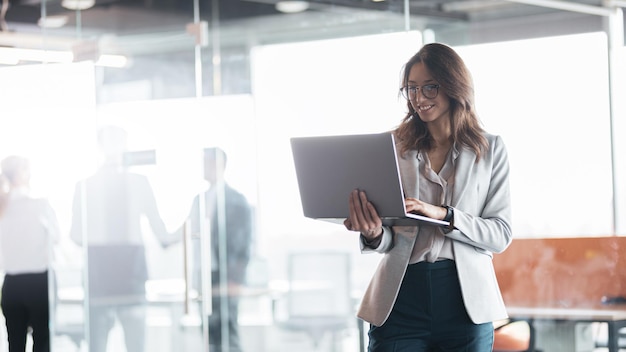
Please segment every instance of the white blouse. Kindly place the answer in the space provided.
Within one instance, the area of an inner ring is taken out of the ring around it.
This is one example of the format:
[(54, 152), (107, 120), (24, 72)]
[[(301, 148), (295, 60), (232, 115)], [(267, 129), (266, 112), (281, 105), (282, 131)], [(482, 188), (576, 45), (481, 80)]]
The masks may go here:
[[(431, 163), (426, 153), (418, 152), (419, 168), (419, 199), (428, 203), (435, 205), (450, 204), (452, 197), (452, 191), (454, 183), (455, 165), (455, 161), (459, 154), (456, 148), (453, 146), (448, 154), (440, 172), (436, 173), (431, 167)], [(450, 259), (454, 260), (454, 255), (451, 242), (452, 240), (446, 237), (440, 227), (430, 226), (420, 226), (418, 235), (409, 262), (411, 264), (423, 261), (433, 262), (443, 259)]]
[(48, 201), (44, 199), (32, 198), (25, 187), (11, 190), (6, 208), (0, 218), (0, 255), (1, 269), (8, 274), (40, 273), (46, 271), (50, 265), (51, 255), (53, 248), (53, 244), (58, 243), (60, 235), (58, 221), (55, 213)]

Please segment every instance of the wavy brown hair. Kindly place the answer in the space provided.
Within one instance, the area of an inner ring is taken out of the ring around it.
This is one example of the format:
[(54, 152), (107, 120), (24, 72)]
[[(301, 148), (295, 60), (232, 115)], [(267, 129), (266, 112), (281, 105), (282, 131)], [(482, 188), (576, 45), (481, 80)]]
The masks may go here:
[[(402, 88), (407, 85), (409, 74), (412, 66), (418, 63), (423, 63), (433, 77), (438, 83), (450, 100), (452, 140), (474, 151), (478, 160), (488, 143), (483, 134), (484, 132), (474, 106), (474, 94), (473, 81), (470, 73), (460, 56), (449, 46), (438, 43), (431, 43), (423, 46), (404, 66), (402, 76)], [(408, 112), (395, 131), (395, 135), (402, 143), (401, 153), (405, 153), (409, 150), (423, 150), (427, 151), (432, 149), (434, 141), (425, 124), (419, 117), (418, 113), (414, 110), (409, 100), (407, 100)]]

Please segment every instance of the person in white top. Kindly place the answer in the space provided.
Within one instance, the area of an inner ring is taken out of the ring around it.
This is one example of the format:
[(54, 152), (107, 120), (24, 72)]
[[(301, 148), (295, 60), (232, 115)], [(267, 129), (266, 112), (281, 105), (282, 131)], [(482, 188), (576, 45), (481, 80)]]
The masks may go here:
[(29, 195), (30, 169), (29, 160), (20, 156), (9, 156), (1, 161), (1, 177), (5, 179), (0, 184), (4, 184), (0, 189), (0, 247), (3, 269), (5, 273), (0, 304), (5, 318), (10, 352), (25, 351), (28, 328), (32, 328), (33, 352), (50, 351), (49, 318), (48, 272), (53, 245), (58, 242), (60, 232), (56, 215), (48, 200), (34, 198)]

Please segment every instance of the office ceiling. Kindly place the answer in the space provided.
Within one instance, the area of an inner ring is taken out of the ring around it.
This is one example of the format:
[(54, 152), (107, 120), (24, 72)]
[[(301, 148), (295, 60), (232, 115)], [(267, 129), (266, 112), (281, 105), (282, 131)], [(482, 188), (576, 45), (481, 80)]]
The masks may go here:
[[(121, 34), (145, 32), (153, 28), (173, 27), (193, 20), (193, 0), (95, 0), (95, 6), (81, 12), (78, 18), (76, 11), (64, 9), (61, 5), (61, 0), (3, 0), (9, 4), (6, 16), (8, 31), (29, 30), (38, 30), (37, 23), (44, 13), (48, 16), (66, 16), (69, 20), (65, 28), (75, 29), (78, 20), (84, 32), (113, 33)], [(470, 22), (513, 18), (544, 13), (552, 13), (560, 10), (552, 8), (503, 0), (409, 0), (409, 10), (412, 16), (434, 23)], [(280, 0), (202, 0), (197, 3), (203, 19), (210, 19), (216, 8), (221, 23), (254, 18), (273, 18), (291, 16), (295, 15), (278, 11), (275, 5)], [(405, 0), (374, 1), (370, 0), (309, 0), (309, 9), (303, 13), (313, 15), (323, 13), (332, 14), (353, 11), (402, 15), (405, 8)], [(602, 0), (549, 0), (544, 2), (579, 4), (600, 7)], [(42, 10), (42, 1), (46, 3)]]
[[(5, 25), (0, 32), (0, 47), (30, 48), (39, 49), (43, 46), (49, 50), (71, 50), (74, 54), (74, 60), (93, 59), (99, 54), (118, 54), (131, 58), (133, 64), (125, 70), (108, 70), (103, 83), (150, 80), (156, 82), (151, 89), (154, 98), (168, 98), (194, 95), (194, 45), (199, 36), (190, 35), (188, 25), (194, 22), (194, 1), (199, 9), (199, 20), (208, 22), (208, 30), (201, 31), (209, 43), (219, 39), (219, 45), (210, 46), (209, 50), (220, 49), (223, 93), (236, 94), (250, 92), (248, 56), (251, 48), (257, 45), (363, 35), (397, 31), (433, 29), (439, 40), (452, 44), (469, 44), (598, 31), (603, 29), (603, 17), (589, 12), (606, 10), (601, 6), (608, 1), (619, 2), (623, 8), (625, 0), (409, 0), (407, 17), (405, 0), (308, 0), (308, 10), (298, 13), (284, 13), (275, 9), (278, 0), (95, 0), (95, 7), (82, 11), (67, 10), (61, 4), (61, 0), (0, 0), (9, 4), (5, 18)], [(37, 23), (45, 15), (46, 19), (64, 15), (68, 23), (59, 28), (41, 28)], [(213, 53), (201, 55), (208, 72)], [(207, 78), (203, 91), (210, 95), (213, 88)], [(100, 97), (101, 102), (118, 99)], [(562, 4), (569, 9), (559, 9)]]
[[(263, 36), (273, 38), (267, 41), (283, 42), (295, 38), (301, 39), (323, 37), (326, 32), (335, 35), (344, 31), (349, 35), (366, 34), (380, 32), (382, 27), (389, 30), (405, 30), (407, 21), (412, 29), (443, 28), (498, 21), (502, 23), (517, 22), (518, 26), (524, 26), (524, 18), (563, 13), (582, 15), (580, 11), (558, 9), (558, 5), (579, 6), (582, 11), (602, 9), (602, 0), (408, 0), (409, 20), (404, 15), (407, 4), (402, 0), (308, 0), (308, 10), (298, 13), (285, 13), (277, 10), (278, 0), (196, 0), (201, 20), (214, 24), (218, 19), (223, 43), (239, 43), (251, 39), (257, 43), (264, 42)], [(194, 0), (95, 0), (95, 7), (82, 11), (68, 10), (61, 6), (61, 0), (1, 0), (9, 5), (5, 15), (5, 25), (0, 35), (0, 46), (26, 47), (30, 44), (40, 45), (42, 31), (47, 37), (47, 45), (52, 48), (55, 38), (70, 38), (64, 42), (59, 39), (59, 47), (73, 45), (78, 35), (81, 40), (93, 38), (115, 38), (118, 52), (140, 51), (151, 52), (150, 45), (162, 49), (168, 45), (173, 51), (178, 47), (188, 45), (191, 39), (181, 40), (180, 34), (185, 32), (186, 25), (194, 21)], [(37, 22), (44, 16), (48, 18), (64, 17), (68, 22), (63, 27), (42, 29)], [(24, 36), (32, 32), (35, 38)], [(626, 0), (611, 0), (620, 3)], [(131, 38), (124, 41), (118, 38)], [(585, 16), (599, 18), (590, 14)]]

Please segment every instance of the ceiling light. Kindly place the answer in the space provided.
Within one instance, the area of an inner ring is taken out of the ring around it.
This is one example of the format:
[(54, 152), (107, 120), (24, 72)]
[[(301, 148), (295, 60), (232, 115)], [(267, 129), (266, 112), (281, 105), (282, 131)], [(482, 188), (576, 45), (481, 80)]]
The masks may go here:
[(470, 12), (490, 10), (496, 9), (500, 7), (510, 6), (510, 4), (505, 1), (496, 1), (492, 0), (488, 1), (480, 0), (466, 0), (462, 1), (455, 1), (444, 3), (441, 5), (443, 12)]
[(2, 61), (10, 62), (21, 61), (38, 62), (55, 63), (68, 63), (72, 62), (72, 53), (66, 51), (50, 50), (8, 48), (0, 47), (0, 58), (3, 58)]
[(303, 1), (289, 0), (287, 1), (280, 1), (275, 4), (275, 8), (279, 11), (285, 13), (296, 13), (306, 11), (309, 7), (309, 1)]
[[(14, 48), (0, 47), (0, 65), (15, 65), (21, 62), (61, 63), (71, 63), (76, 61), (72, 52), (55, 50), (26, 49)], [(101, 55), (95, 60), (95, 65), (100, 66), (118, 68), (128, 67), (130, 64), (130, 60), (126, 57), (122, 55)]]
[(0, 52), (0, 65), (16, 65), (20, 62), (19, 58), (15, 55), (10, 54), (12, 53), (5, 53), (1, 51)]
[(110, 55), (102, 54), (95, 63), (95, 65), (100, 66), (118, 68), (123, 68), (128, 66), (129, 62), (128, 58), (122, 55)]
[(68, 16), (62, 15), (57, 15), (53, 16), (48, 16), (42, 17), (39, 19), (37, 23), (39, 27), (44, 28), (60, 28), (67, 24), (68, 20)]
[(85, 10), (90, 8), (94, 6), (95, 4), (95, 0), (62, 0), (62, 1), (61, 5), (65, 8), (71, 10)]

